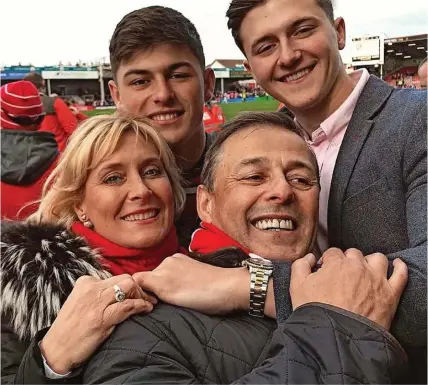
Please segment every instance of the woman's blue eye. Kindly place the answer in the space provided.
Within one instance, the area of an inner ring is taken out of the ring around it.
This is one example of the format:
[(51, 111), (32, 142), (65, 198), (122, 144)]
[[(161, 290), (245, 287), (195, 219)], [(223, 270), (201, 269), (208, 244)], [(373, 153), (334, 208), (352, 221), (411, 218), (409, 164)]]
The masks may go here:
[(161, 170), (159, 168), (153, 167), (152, 168), (146, 169), (143, 173), (144, 176), (156, 176), (161, 174)]
[(107, 177), (104, 181), (105, 183), (110, 184), (117, 184), (121, 182), (122, 180), (122, 178), (118, 175), (114, 175)]

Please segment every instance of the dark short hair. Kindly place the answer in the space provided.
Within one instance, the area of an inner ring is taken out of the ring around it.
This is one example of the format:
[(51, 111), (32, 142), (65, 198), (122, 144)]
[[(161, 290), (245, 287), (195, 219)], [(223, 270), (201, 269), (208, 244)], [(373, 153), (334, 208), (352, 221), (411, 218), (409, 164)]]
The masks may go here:
[(24, 80), (30, 81), (30, 82), (34, 84), (35, 87), (39, 90), (43, 88), (44, 84), (44, 80), (41, 74), (37, 72), (30, 72), (24, 76)]
[(202, 68), (205, 69), (205, 57), (200, 37), (193, 23), (179, 12), (171, 8), (159, 6), (151, 6), (136, 10), (124, 16), (122, 20), (118, 23), (111, 39), (109, 48), (110, 54), (110, 60), (113, 76), (115, 79), (119, 67), (122, 62), (130, 59), (136, 52), (146, 50), (157, 45), (170, 44), (187, 46), (199, 61)]
[[(228, 19), (227, 25), (231, 32), (236, 44), (243, 53), (245, 54), (241, 40), (239, 34), (242, 23), (246, 15), (253, 9), (261, 5), (267, 1), (265, 0), (232, 0), (226, 13), (226, 16)], [(332, 0), (315, 0), (325, 13), (330, 21), (334, 23), (334, 17)]]
[[(217, 137), (215, 141), (207, 152), (201, 176), (201, 182), (210, 192), (214, 191), (214, 185), (216, 170), (221, 160), (220, 159), (225, 142), (232, 136), (245, 129), (261, 125), (267, 125), (272, 127), (285, 129), (294, 133), (306, 141), (307, 136), (302, 129), (300, 129), (289, 115), (279, 111), (277, 112), (244, 112), (239, 114), (224, 125), (223, 124), (222, 130)], [(319, 181), (319, 173), (317, 161), (315, 154), (308, 145), (313, 158), (312, 159), (316, 169), (317, 180)]]

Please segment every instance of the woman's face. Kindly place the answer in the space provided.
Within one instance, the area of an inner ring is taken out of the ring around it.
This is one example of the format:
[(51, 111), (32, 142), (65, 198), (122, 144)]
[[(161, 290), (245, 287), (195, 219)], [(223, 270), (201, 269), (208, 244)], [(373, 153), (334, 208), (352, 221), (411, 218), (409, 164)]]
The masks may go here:
[(171, 185), (162, 162), (154, 145), (137, 136), (134, 132), (126, 132), (120, 140), (117, 150), (109, 157), (103, 160), (95, 169), (90, 172), (85, 188), (83, 201), (75, 209), (76, 213), (80, 219), (84, 213), (94, 226), (93, 230), (105, 238), (121, 246), (131, 248), (148, 248), (157, 245), (163, 241), (171, 229), (174, 218), (174, 199)]

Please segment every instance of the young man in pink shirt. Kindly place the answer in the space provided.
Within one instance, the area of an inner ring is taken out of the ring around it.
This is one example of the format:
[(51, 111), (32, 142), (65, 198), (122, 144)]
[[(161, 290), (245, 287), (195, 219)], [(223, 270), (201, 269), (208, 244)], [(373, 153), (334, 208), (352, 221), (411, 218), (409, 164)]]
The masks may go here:
[[(321, 186), (318, 235), (316, 247), (319, 255), (329, 247), (337, 247), (343, 250), (356, 247), (365, 254), (379, 252), (386, 254), (391, 262), (398, 254), (409, 265), (409, 282), (396, 316), (392, 332), (407, 349), (415, 377), (407, 381), (426, 383), (427, 274), (426, 222), (427, 196), (426, 184), (427, 120), (427, 92), (408, 89), (397, 90), (363, 69), (347, 75), (339, 51), (345, 47), (346, 39), (345, 21), (340, 17), (334, 19), (332, 2), (328, 0), (232, 0), (227, 12), (228, 24), (236, 43), (246, 57), (246, 66), (265, 90), (284, 104), (294, 115), (296, 121), (305, 132), (316, 155), (320, 171)], [(289, 289), (281, 284), (281, 279), (275, 279), (275, 297), (283, 296)], [(287, 310), (277, 301), (277, 320), (287, 318)], [(286, 266), (278, 265), (274, 275), (281, 277)]]

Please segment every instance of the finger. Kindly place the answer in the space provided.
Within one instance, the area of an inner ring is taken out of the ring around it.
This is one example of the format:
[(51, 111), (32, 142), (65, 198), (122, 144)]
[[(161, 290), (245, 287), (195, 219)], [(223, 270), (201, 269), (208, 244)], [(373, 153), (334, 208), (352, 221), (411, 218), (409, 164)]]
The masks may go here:
[(354, 248), (350, 248), (345, 251), (344, 254), (347, 259), (350, 259), (363, 263), (365, 262), (363, 253), (359, 250)]
[(158, 302), (157, 298), (154, 296), (150, 294), (145, 291), (139, 286), (137, 285), (138, 288), (141, 292), (141, 297), (142, 299), (147, 301), (153, 304), (157, 304)]
[(290, 284), (293, 285), (295, 284), (300, 285), (306, 278), (306, 277), (312, 273), (312, 269), (316, 266), (316, 259), (314, 254), (310, 253), (294, 262), (291, 267), (291, 279)]
[(144, 290), (146, 290), (153, 293), (158, 296), (159, 296), (159, 288), (162, 287), (161, 276), (156, 274), (154, 271), (150, 271), (152, 272), (141, 272), (136, 274), (135, 273), (133, 277), (136, 283)]
[(117, 302), (107, 307), (104, 313), (105, 319), (105, 323), (106, 327), (110, 327), (118, 324), (124, 321), (131, 316), (135, 314), (152, 312), (153, 308), (153, 304), (144, 300), (138, 299), (128, 299), (122, 302)]
[(391, 276), (388, 281), (389, 285), (393, 290), (395, 294), (399, 297), (401, 296), (407, 283), (408, 279), (408, 268), (406, 264), (400, 259), (398, 258), (393, 261), (393, 272)]
[(116, 291), (115, 286), (119, 287), (119, 288), (125, 295), (125, 299), (143, 299), (143, 291), (136, 283), (131, 276), (128, 276), (123, 279), (105, 288), (102, 292), (101, 297), (106, 304), (112, 304), (117, 302), (116, 295)]
[(375, 253), (369, 255), (365, 257), (366, 262), (375, 273), (385, 278), (387, 278), (388, 266), (388, 261), (387, 257), (383, 254), (379, 253)]
[(324, 252), (321, 258), (322, 258), (322, 262), (323, 266), (328, 265), (334, 263), (342, 262), (344, 260), (345, 256), (343, 252), (340, 249), (336, 248), (330, 248)]
[(121, 281), (125, 280), (126, 279), (132, 278), (131, 275), (127, 274), (123, 274), (115, 276), (114, 276), (104, 280), (100, 280), (99, 283), (100, 287), (103, 289), (109, 288), (110, 287), (116, 284)]

